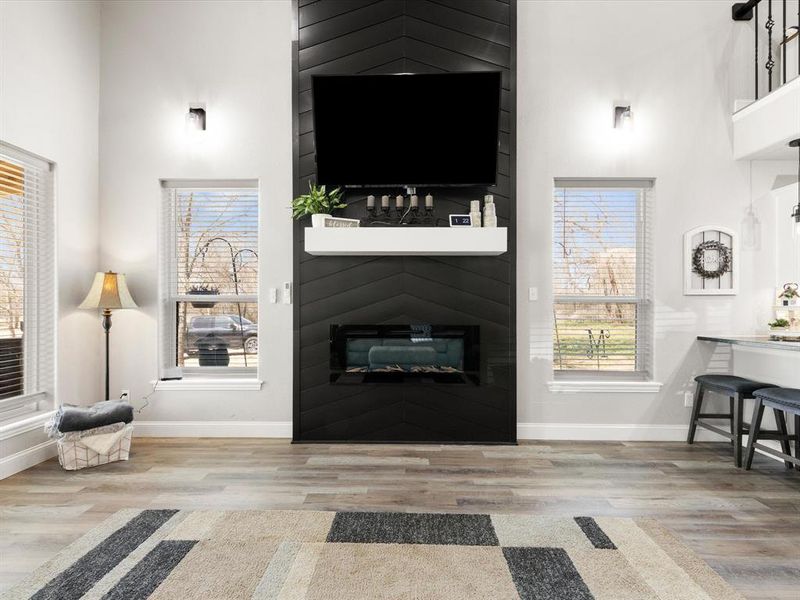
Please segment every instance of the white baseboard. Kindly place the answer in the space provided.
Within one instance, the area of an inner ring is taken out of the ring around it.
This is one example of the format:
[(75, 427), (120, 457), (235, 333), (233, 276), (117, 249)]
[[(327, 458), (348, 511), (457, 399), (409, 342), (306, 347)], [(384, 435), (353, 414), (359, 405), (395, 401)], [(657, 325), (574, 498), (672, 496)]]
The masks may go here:
[(6, 457), (0, 458), (0, 479), (4, 479), (10, 476), (36, 465), (57, 455), (56, 445), (54, 440), (48, 440), (41, 443)]
[(292, 422), (252, 421), (134, 421), (134, 437), (203, 437), (246, 438), (292, 438)]
[[(594, 424), (554, 423), (519, 423), (517, 429), (519, 439), (594, 441), (686, 441), (687, 425)], [(272, 422), (268, 421), (134, 421), (134, 435), (144, 437), (210, 437), (253, 438), (292, 438), (292, 421)], [(698, 428), (697, 441), (719, 441), (719, 436)]]
[[(589, 424), (554, 423), (518, 423), (518, 439), (593, 441), (685, 441), (688, 425)], [(134, 421), (134, 435), (144, 437), (210, 437), (253, 438), (292, 438), (292, 421), (278, 422), (262, 421)], [(720, 441), (719, 436), (698, 428), (697, 441)]]
[[(517, 428), (518, 439), (523, 440), (611, 441), (685, 441), (688, 430), (688, 424), (672, 425), (614, 424), (541, 423), (518, 423)], [(711, 432), (698, 428), (696, 437), (696, 441), (718, 441), (722, 439)]]

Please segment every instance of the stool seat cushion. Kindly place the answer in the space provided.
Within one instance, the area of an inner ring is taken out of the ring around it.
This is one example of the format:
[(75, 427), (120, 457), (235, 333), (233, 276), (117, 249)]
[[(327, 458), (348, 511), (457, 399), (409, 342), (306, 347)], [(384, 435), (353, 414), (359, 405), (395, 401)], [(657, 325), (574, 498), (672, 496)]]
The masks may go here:
[(695, 381), (701, 384), (722, 389), (732, 394), (736, 393), (744, 395), (749, 395), (759, 389), (773, 387), (769, 384), (755, 381), (737, 376), (722, 374), (708, 374), (695, 377)]
[(765, 401), (800, 410), (800, 389), (788, 388), (780, 388), (774, 387), (765, 389), (758, 390), (753, 394), (757, 397)]

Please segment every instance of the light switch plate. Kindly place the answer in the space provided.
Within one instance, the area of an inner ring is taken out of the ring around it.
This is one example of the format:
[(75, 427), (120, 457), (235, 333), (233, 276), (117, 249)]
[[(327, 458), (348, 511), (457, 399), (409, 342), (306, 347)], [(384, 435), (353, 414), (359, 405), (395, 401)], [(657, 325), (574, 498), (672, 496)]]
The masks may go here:
[(273, 287), (272, 287), (270, 288), (269, 289), (269, 302), (275, 305), (278, 301), (278, 292), (277, 288)]
[(528, 299), (531, 303), (538, 300), (538, 288), (536, 287), (529, 287), (528, 292)]
[(687, 407), (692, 407), (693, 405), (693, 392), (687, 390), (684, 394), (684, 406)]
[(283, 287), (283, 292), (282, 299), (284, 304), (292, 304), (292, 282), (284, 282)]

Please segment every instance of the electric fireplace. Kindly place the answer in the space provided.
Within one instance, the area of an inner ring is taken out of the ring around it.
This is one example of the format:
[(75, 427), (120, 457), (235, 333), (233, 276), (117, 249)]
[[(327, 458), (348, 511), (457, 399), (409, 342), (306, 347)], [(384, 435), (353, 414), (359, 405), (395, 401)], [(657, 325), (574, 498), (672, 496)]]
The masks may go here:
[(330, 382), (340, 384), (395, 384), (406, 383), (429, 384), (479, 384), (479, 326), (416, 324), (406, 325), (389, 324), (385, 325), (330, 325)]

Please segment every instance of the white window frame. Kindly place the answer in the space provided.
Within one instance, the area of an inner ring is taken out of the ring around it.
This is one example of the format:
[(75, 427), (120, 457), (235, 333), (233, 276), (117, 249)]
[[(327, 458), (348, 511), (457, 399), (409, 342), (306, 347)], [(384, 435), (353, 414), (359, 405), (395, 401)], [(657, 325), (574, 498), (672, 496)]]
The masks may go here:
[(636, 327), (636, 370), (632, 372), (591, 370), (561, 370), (556, 367), (557, 349), (553, 341), (553, 381), (548, 382), (548, 388), (554, 392), (636, 392), (649, 393), (658, 391), (662, 385), (654, 380), (654, 305), (652, 296), (653, 286), (652, 218), (655, 179), (599, 178), (557, 178), (554, 183), (554, 195), (557, 189), (580, 188), (602, 190), (638, 190), (639, 195), (636, 207), (638, 225), (636, 229), (636, 294), (632, 296), (609, 296), (553, 295), (553, 304), (569, 303), (586, 304), (635, 304), (637, 308)]
[[(0, 141), (0, 156), (22, 164), (26, 174), (25, 195), (32, 188), (34, 201), (24, 205), (25, 265), (23, 279), (23, 321), (25, 328), (23, 339), (23, 394), (0, 400), (0, 421), (7, 423), (23, 419), (43, 410), (50, 411), (56, 407), (56, 389), (55, 380), (57, 348), (56, 324), (57, 300), (54, 177), (55, 164), (50, 161), (4, 142)], [(38, 172), (39, 184), (34, 186), (28, 177), (33, 169)]]
[[(175, 293), (172, 283), (177, 280), (175, 275), (176, 263), (177, 232), (171, 207), (170, 195), (173, 190), (188, 191), (206, 191), (214, 189), (256, 191), (260, 210), (260, 187), (257, 179), (197, 180), (163, 179), (161, 183), (162, 192), (160, 217), (159, 272), (159, 313), (158, 324), (159, 350), (159, 379), (154, 388), (161, 390), (259, 390), (262, 383), (259, 377), (260, 358), (253, 367), (178, 367), (175, 363), (177, 341), (174, 330), (177, 316), (177, 303), (197, 301), (197, 296)], [(223, 294), (204, 297), (209, 300), (232, 303), (259, 303), (259, 293), (253, 294)], [(261, 243), (260, 215), (258, 221), (258, 245)], [(261, 286), (261, 269), (259, 264), (257, 291)], [(260, 318), (258, 325), (258, 336), (261, 337)]]

